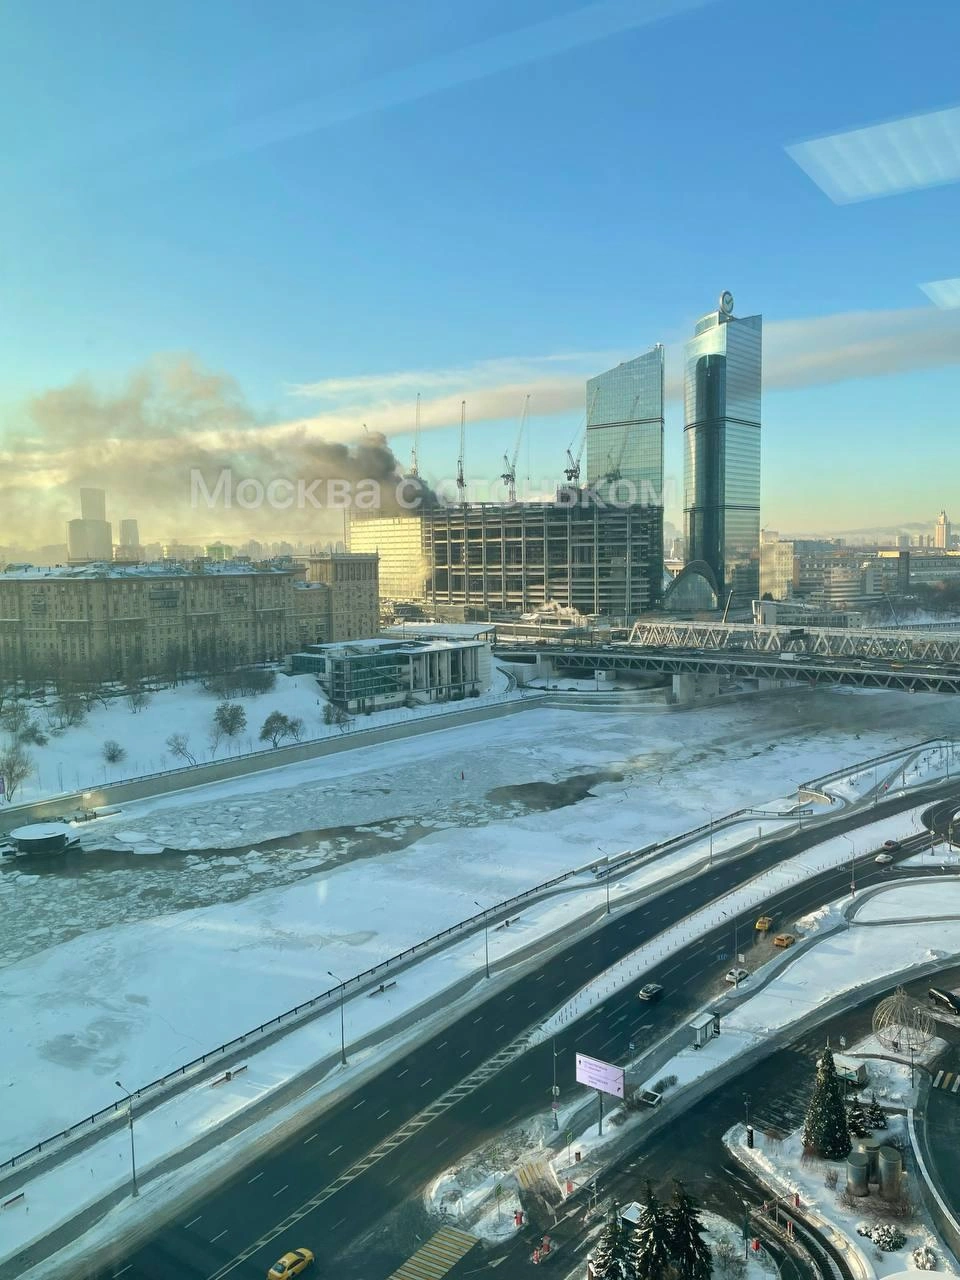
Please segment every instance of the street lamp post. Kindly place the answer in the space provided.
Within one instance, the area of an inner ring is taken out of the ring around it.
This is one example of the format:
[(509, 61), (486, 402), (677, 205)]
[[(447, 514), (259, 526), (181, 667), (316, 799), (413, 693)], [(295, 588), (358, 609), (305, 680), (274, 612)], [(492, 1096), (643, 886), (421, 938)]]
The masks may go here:
[(132, 1197), (137, 1197), (139, 1193), (136, 1170), (133, 1118), (133, 1096), (118, 1079), (114, 1084), (126, 1095), (128, 1102), (128, 1120), (131, 1154), (132, 1189), (131, 1193)]
[(849, 842), (851, 850), (850, 868), (851, 882), (850, 886), (851, 896), (855, 896), (856, 889), (855, 880), (855, 846), (851, 837), (845, 833), (841, 833), (845, 839)]
[[(485, 960), (485, 976), (489, 981), (490, 975), (489, 953), (488, 936), (488, 922), (485, 915), (484, 920), (484, 938)], [(481, 911), (485, 910), (475, 899), (475, 904), (479, 907)]]
[(552, 1099), (553, 1129), (559, 1130), (559, 1106), (558, 1102), (559, 1092), (559, 1088), (557, 1084), (557, 1067), (556, 1062), (557, 1058), (556, 1039), (554, 1038), (552, 1042), (553, 1073), (552, 1094)]
[(714, 815), (712, 811), (706, 808), (701, 810), (709, 816), (709, 864), (712, 868), (714, 840)]
[(747, 1200), (742, 1200), (744, 1212), (743, 1223), (744, 1259), (749, 1260), (749, 1206)]
[(347, 1059), (345, 1051), (344, 1003), (345, 989), (345, 984), (344, 980), (334, 973), (328, 970), (328, 975), (334, 978), (340, 985), (340, 1027), (341, 1049), (340, 1055), (341, 1065), (347, 1065)]

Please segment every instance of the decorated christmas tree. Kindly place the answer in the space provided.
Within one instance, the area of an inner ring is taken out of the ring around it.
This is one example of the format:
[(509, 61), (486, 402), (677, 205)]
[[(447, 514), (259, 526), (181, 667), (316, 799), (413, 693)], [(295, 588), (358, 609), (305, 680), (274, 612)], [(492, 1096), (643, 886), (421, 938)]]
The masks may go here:
[(828, 1159), (842, 1159), (849, 1153), (851, 1145), (845, 1110), (842, 1086), (837, 1076), (832, 1053), (828, 1044), (818, 1062), (814, 1089), (806, 1115), (803, 1133), (804, 1147), (815, 1154)]
[(687, 1193), (681, 1180), (675, 1180), (672, 1202), (667, 1211), (670, 1248), (676, 1271), (686, 1280), (708, 1280), (712, 1272), (713, 1258), (709, 1244), (703, 1238), (705, 1229), (699, 1215), (698, 1206)]

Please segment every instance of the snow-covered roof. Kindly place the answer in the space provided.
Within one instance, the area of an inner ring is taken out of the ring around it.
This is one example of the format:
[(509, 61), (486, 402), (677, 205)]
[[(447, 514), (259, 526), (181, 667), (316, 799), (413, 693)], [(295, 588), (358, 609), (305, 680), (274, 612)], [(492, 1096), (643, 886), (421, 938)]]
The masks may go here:
[(204, 560), (201, 568), (195, 568), (192, 563), (176, 561), (157, 561), (148, 563), (122, 564), (104, 561), (73, 565), (41, 566), (9, 566), (0, 572), (0, 580), (32, 580), (55, 579), (78, 580), (113, 578), (120, 579), (160, 579), (221, 575), (238, 575), (292, 573), (301, 573), (303, 569), (288, 562), (280, 562), (210, 561)]
[(64, 824), (56, 823), (37, 823), (20, 827), (10, 832), (11, 839), (20, 840), (28, 840), (51, 839), (55, 837), (67, 838), (68, 830)]
[(476, 639), (496, 631), (496, 623), (427, 623), (411, 622), (401, 625), (394, 625), (383, 629), (385, 635), (413, 637), (421, 636), (430, 638)]

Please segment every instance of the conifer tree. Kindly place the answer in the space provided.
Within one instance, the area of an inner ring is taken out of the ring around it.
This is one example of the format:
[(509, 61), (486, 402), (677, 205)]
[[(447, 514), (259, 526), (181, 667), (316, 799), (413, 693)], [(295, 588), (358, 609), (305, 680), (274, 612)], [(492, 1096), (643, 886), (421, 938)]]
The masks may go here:
[(872, 1130), (882, 1130), (887, 1128), (887, 1119), (883, 1108), (878, 1101), (874, 1092), (871, 1096), (870, 1101), (866, 1109), (867, 1122)]
[(815, 1085), (806, 1115), (803, 1133), (803, 1145), (815, 1154), (828, 1159), (842, 1159), (849, 1153), (851, 1145), (845, 1110), (842, 1086), (837, 1076), (833, 1056), (828, 1044), (818, 1062)]
[(713, 1257), (709, 1244), (703, 1238), (705, 1229), (699, 1215), (698, 1207), (679, 1179), (675, 1179), (672, 1202), (667, 1212), (671, 1255), (678, 1273), (686, 1280), (708, 1280), (712, 1273)]
[(851, 1137), (863, 1138), (869, 1136), (870, 1128), (869, 1120), (859, 1097), (855, 1095), (847, 1109), (847, 1120), (848, 1132)]
[(633, 1273), (624, 1226), (616, 1204), (599, 1237), (591, 1257), (591, 1262), (594, 1280), (633, 1280)]
[(673, 1273), (670, 1222), (665, 1206), (659, 1201), (648, 1182), (643, 1209), (632, 1239), (631, 1259), (636, 1280), (669, 1280)]

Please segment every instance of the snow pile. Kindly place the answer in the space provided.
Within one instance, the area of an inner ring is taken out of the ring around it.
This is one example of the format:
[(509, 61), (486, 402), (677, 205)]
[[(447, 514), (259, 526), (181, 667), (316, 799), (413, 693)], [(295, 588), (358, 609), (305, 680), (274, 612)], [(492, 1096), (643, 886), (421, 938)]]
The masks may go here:
[[(737, 1158), (753, 1169), (776, 1194), (791, 1196), (799, 1192), (802, 1213), (821, 1229), (832, 1227), (843, 1239), (848, 1249), (859, 1252), (866, 1269), (881, 1278), (898, 1276), (910, 1267), (914, 1250), (931, 1247), (938, 1255), (941, 1271), (954, 1274), (927, 1220), (921, 1202), (917, 1201), (914, 1215), (896, 1222), (907, 1238), (899, 1249), (884, 1252), (872, 1245), (857, 1229), (865, 1225), (871, 1227), (891, 1220), (874, 1186), (867, 1197), (854, 1199), (850, 1205), (844, 1203), (845, 1164), (805, 1156), (799, 1130), (780, 1139), (756, 1130), (753, 1149), (747, 1149), (744, 1126), (737, 1126), (726, 1135), (725, 1143), (736, 1151)], [(887, 1130), (881, 1131), (886, 1139), (905, 1142), (906, 1128), (903, 1116), (889, 1116)], [(831, 1171), (838, 1171), (837, 1188), (829, 1186), (826, 1180)]]

